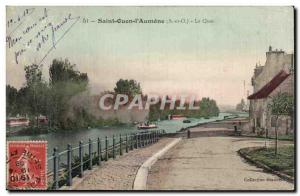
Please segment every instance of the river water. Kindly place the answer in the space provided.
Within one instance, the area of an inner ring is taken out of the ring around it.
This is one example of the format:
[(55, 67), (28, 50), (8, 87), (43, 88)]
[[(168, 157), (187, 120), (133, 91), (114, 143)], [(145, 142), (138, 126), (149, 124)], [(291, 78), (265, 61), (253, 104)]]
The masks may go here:
[[(99, 137), (104, 139), (106, 135), (110, 139), (113, 135), (118, 136), (121, 134), (124, 135), (128, 133), (135, 133), (141, 131), (137, 129), (137, 127), (133, 125), (123, 125), (125, 126), (95, 128), (78, 130), (74, 131), (65, 131), (45, 134), (25, 136), (11, 136), (7, 137), (7, 140), (44, 140), (48, 141), (48, 157), (52, 154), (54, 147), (58, 147), (60, 151), (67, 149), (67, 144), (71, 144), (73, 146), (78, 146), (79, 141), (84, 141), (82, 142), (87, 143), (89, 138), (95, 140)], [(178, 131), (182, 128), (184, 128), (196, 125), (200, 123), (212, 122), (213, 121), (220, 120), (224, 119), (224, 116), (231, 115), (228, 113), (220, 113), (218, 117), (214, 117), (209, 119), (199, 118), (201, 119), (188, 118), (192, 123), (183, 123), (182, 120), (164, 120), (155, 123), (158, 125), (158, 129), (163, 129), (167, 133), (174, 133)]]

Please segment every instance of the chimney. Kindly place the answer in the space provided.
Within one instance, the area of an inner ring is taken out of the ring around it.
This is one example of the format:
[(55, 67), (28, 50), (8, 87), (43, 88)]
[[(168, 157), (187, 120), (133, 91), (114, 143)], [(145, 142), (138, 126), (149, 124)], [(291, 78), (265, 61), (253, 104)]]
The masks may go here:
[(269, 46), (269, 52), (273, 51), (272, 50), (272, 46)]

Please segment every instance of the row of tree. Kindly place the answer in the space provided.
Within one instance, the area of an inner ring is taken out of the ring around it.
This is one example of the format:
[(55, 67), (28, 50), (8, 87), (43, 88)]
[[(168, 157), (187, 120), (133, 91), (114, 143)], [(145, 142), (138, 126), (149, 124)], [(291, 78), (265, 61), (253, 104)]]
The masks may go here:
[(175, 109), (170, 109), (170, 104), (166, 104), (166, 107), (162, 110), (160, 110), (161, 100), (161, 98), (158, 103), (154, 105), (151, 105), (149, 113), (149, 120), (166, 119), (167, 119), (169, 115), (183, 115), (187, 117), (194, 118), (201, 118), (201, 117), (205, 118), (209, 118), (214, 116), (218, 116), (220, 111), (215, 100), (208, 98), (210, 97), (205, 97), (200, 100), (201, 101), (196, 101), (194, 102), (194, 106), (199, 106), (199, 110), (193, 110), (189, 109), (189, 103), (185, 103), (184, 105), (185, 109), (184, 110), (180, 109), (176, 109), (180, 104), (180, 100), (176, 100), (175, 105)]
[(69, 100), (75, 95), (86, 90), (88, 83), (88, 77), (86, 73), (81, 73), (76, 69), (76, 65), (72, 64), (67, 60), (62, 60), (54, 59), (49, 68), (49, 81), (47, 81), (43, 78), (42, 67), (35, 64), (29, 65), (24, 67), (26, 81), (23, 86), (18, 91), (15, 87), (8, 85), (6, 87), (6, 106), (7, 116), (26, 115), (31, 119), (31, 123), (35, 126), (39, 126), (38, 116), (43, 115), (49, 119), (49, 127), (66, 128), (66, 114), (69, 110)]
[[(166, 104), (166, 106), (162, 111), (160, 108), (162, 100), (160, 98), (157, 104), (151, 105), (149, 113), (149, 120), (152, 121), (159, 119), (167, 119), (169, 115), (180, 114), (189, 117), (199, 118), (202, 117), (207, 118), (219, 115), (219, 109), (215, 100), (211, 99), (207, 97), (203, 97), (200, 101), (194, 101), (194, 106), (199, 106), (200, 110), (190, 110), (188, 103), (184, 103), (185, 110), (176, 109), (180, 104), (180, 100), (175, 100), (175, 109), (170, 109), (170, 104)], [(130, 101), (137, 94), (142, 94), (143, 103), (145, 103), (148, 97), (147, 95), (143, 95), (141, 86), (138, 82), (134, 80), (121, 79), (116, 82), (116, 85), (113, 92), (107, 92), (114, 94), (124, 94), (128, 95)], [(171, 98), (167, 95), (167, 99), (171, 100)], [(111, 102), (115, 102), (112, 99)]]
[[(81, 93), (87, 90), (89, 80), (86, 73), (81, 73), (76, 69), (76, 65), (72, 64), (67, 60), (62, 60), (54, 59), (49, 68), (49, 81), (45, 80), (42, 73), (42, 67), (38, 65), (34, 64), (24, 67), (26, 81), (23, 86), (18, 91), (15, 87), (8, 85), (6, 87), (7, 102), (6, 107), (8, 117), (17, 115), (28, 116), (32, 126), (39, 127), (39, 122), (38, 118), (41, 114), (48, 118), (50, 128), (67, 129), (78, 127), (90, 126), (90, 124), (101, 124), (105, 123), (103, 119), (99, 121), (92, 116), (83, 108), (78, 108), (74, 107), (70, 110), (72, 97)], [(172, 109), (168, 108), (168, 103), (164, 110), (160, 110), (161, 100), (156, 104), (150, 107), (149, 120), (167, 119), (168, 115), (177, 114), (181, 114), (190, 117), (206, 117), (217, 116), (219, 113), (219, 109), (215, 101), (209, 98), (202, 98), (202, 100), (194, 102), (194, 105), (199, 106), (200, 110), (189, 110), (187, 104), (185, 110)], [(142, 89), (139, 83), (135, 80), (120, 79), (116, 83), (113, 94), (124, 94), (128, 95), (130, 100), (137, 94), (142, 94)], [(147, 95), (142, 95), (142, 100), (147, 101)], [(69, 118), (68, 114), (71, 110), (73, 118)], [(176, 108), (180, 103), (178, 99), (175, 104)], [(117, 123), (119, 122), (112, 121), (108, 123)]]

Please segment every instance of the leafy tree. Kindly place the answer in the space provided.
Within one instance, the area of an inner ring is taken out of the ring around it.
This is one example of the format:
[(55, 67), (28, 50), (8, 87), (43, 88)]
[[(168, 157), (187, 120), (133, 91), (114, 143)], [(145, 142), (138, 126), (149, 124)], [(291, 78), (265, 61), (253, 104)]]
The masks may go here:
[(24, 93), (26, 99), (26, 103), (25, 103), (28, 107), (28, 109), (29, 113), (33, 115), (35, 117), (36, 121), (36, 126), (38, 126), (38, 118), (40, 114), (44, 114), (46, 113), (45, 106), (47, 100), (46, 98), (46, 94), (48, 90), (48, 87), (46, 83), (42, 78), (42, 72), (41, 67), (35, 64), (25, 66), (24, 71), (25, 69), (26, 86), (27, 87), (22, 90), (26, 91)]
[(18, 105), (17, 104), (18, 91), (15, 87), (8, 85), (6, 85), (6, 111), (8, 115), (8, 116), (12, 116), (17, 114)]
[(25, 87), (21, 87), (18, 91), (17, 96), (17, 113), (22, 115), (26, 115), (30, 111), (29, 104), (30, 100), (27, 99), (29, 98), (28, 93), (29, 91), (27, 86), (23, 86)]
[(278, 146), (278, 117), (282, 115), (285, 115), (292, 116), (294, 111), (294, 98), (293, 96), (288, 94), (289, 93), (283, 93), (279, 92), (273, 97), (271, 102), (268, 106), (268, 108), (271, 112), (271, 114), (275, 116), (275, 122), (276, 120), (275, 129), (276, 138), (275, 145), (275, 154), (277, 154)]
[(164, 110), (160, 110), (161, 98), (158, 103), (150, 106), (149, 116), (149, 120), (157, 120), (158, 118), (167, 119), (168, 115), (179, 114), (186, 116), (186, 117), (197, 118), (203, 117), (207, 118), (220, 115), (219, 114), (219, 109), (216, 103), (216, 101), (207, 97), (203, 97), (200, 101), (195, 101), (194, 106), (199, 106), (199, 110), (189, 110), (188, 105), (188, 103), (184, 104), (184, 105), (186, 109), (184, 110), (180, 110), (176, 109), (176, 107), (180, 105), (180, 101), (178, 100), (175, 102), (175, 109), (170, 111), (169, 104), (166, 104), (166, 106)]
[(54, 59), (49, 69), (49, 77), (50, 75), (49, 82), (50, 90), (49, 97), (50, 97), (47, 105), (48, 111), (50, 118), (49, 117), (50, 122), (50, 126), (55, 126), (60, 127), (65, 129), (69, 127), (70, 123), (70, 119), (66, 119), (66, 114), (70, 108), (69, 102), (72, 97), (87, 89), (88, 81), (88, 77), (86, 73), (82, 73), (76, 70), (76, 65), (72, 64), (67, 60), (60, 60)]
[(137, 81), (130, 79), (132, 80), (123, 79), (119, 79), (121, 80), (117, 81), (116, 86), (114, 89), (115, 93), (118, 94), (125, 94), (129, 96), (131, 98), (135, 96), (137, 94), (141, 94), (142, 92), (142, 90), (140, 85)]
[(217, 105), (215, 100), (211, 99), (208, 97), (204, 97), (204, 99), (203, 97), (199, 103), (199, 107), (200, 107), (198, 114), (200, 114), (201, 117), (205, 117), (208, 118), (206, 117), (218, 116), (219, 112), (219, 109)]
[(62, 60), (54, 59), (49, 69), (50, 81), (50, 85), (53, 85), (62, 82), (71, 82), (83, 84), (84, 89), (88, 83), (88, 77), (86, 73), (81, 73), (77, 70), (76, 69), (76, 65), (69, 62), (68, 59)]
[[(40, 114), (47, 116), (49, 121), (49, 125), (59, 128), (68, 128), (70, 121), (66, 122), (66, 118), (67, 114), (70, 110), (70, 99), (74, 96), (86, 90), (88, 83), (88, 77), (86, 73), (81, 73), (76, 69), (76, 65), (71, 64), (68, 60), (60, 60), (54, 59), (49, 69), (49, 83), (45, 82), (42, 76), (42, 71), (41, 67), (35, 64), (29, 65), (24, 68), (26, 80), (24, 86), (18, 90), (11, 86), (6, 86), (7, 92), (6, 91), (7, 101), (7, 116), (19, 114), (28, 115), (34, 119), (36, 126), (39, 126), (38, 122), (38, 118)], [(81, 110), (74, 110), (79, 113), (74, 115), (75, 117), (86, 118), (87, 115), (85, 111)], [(85, 120), (89, 121), (90, 117), (87, 119), (78, 119), (78, 123), (75, 123), (76, 119), (71, 123), (78, 125)]]

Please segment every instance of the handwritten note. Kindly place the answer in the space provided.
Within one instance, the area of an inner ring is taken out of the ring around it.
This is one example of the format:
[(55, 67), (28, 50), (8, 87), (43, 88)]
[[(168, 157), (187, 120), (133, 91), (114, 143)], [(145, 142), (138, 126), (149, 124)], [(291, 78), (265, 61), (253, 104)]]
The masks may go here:
[(73, 16), (72, 13), (67, 13), (60, 16), (52, 15), (51, 8), (41, 8), (26, 8), (20, 12), (14, 13), (14, 15), (8, 18), (6, 23), (7, 29), (7, 33), (6, 40), (8, 52), (13, 54), (15, 63), (20, 65), (20, 60), (24, 59), (25, 54), (29, 53), (37, 57), (38, 61), (34, 63), (41, 64), (43, 61), (52, 50), (56, 48), (56, 46), (79, 20), (81, 16)]

